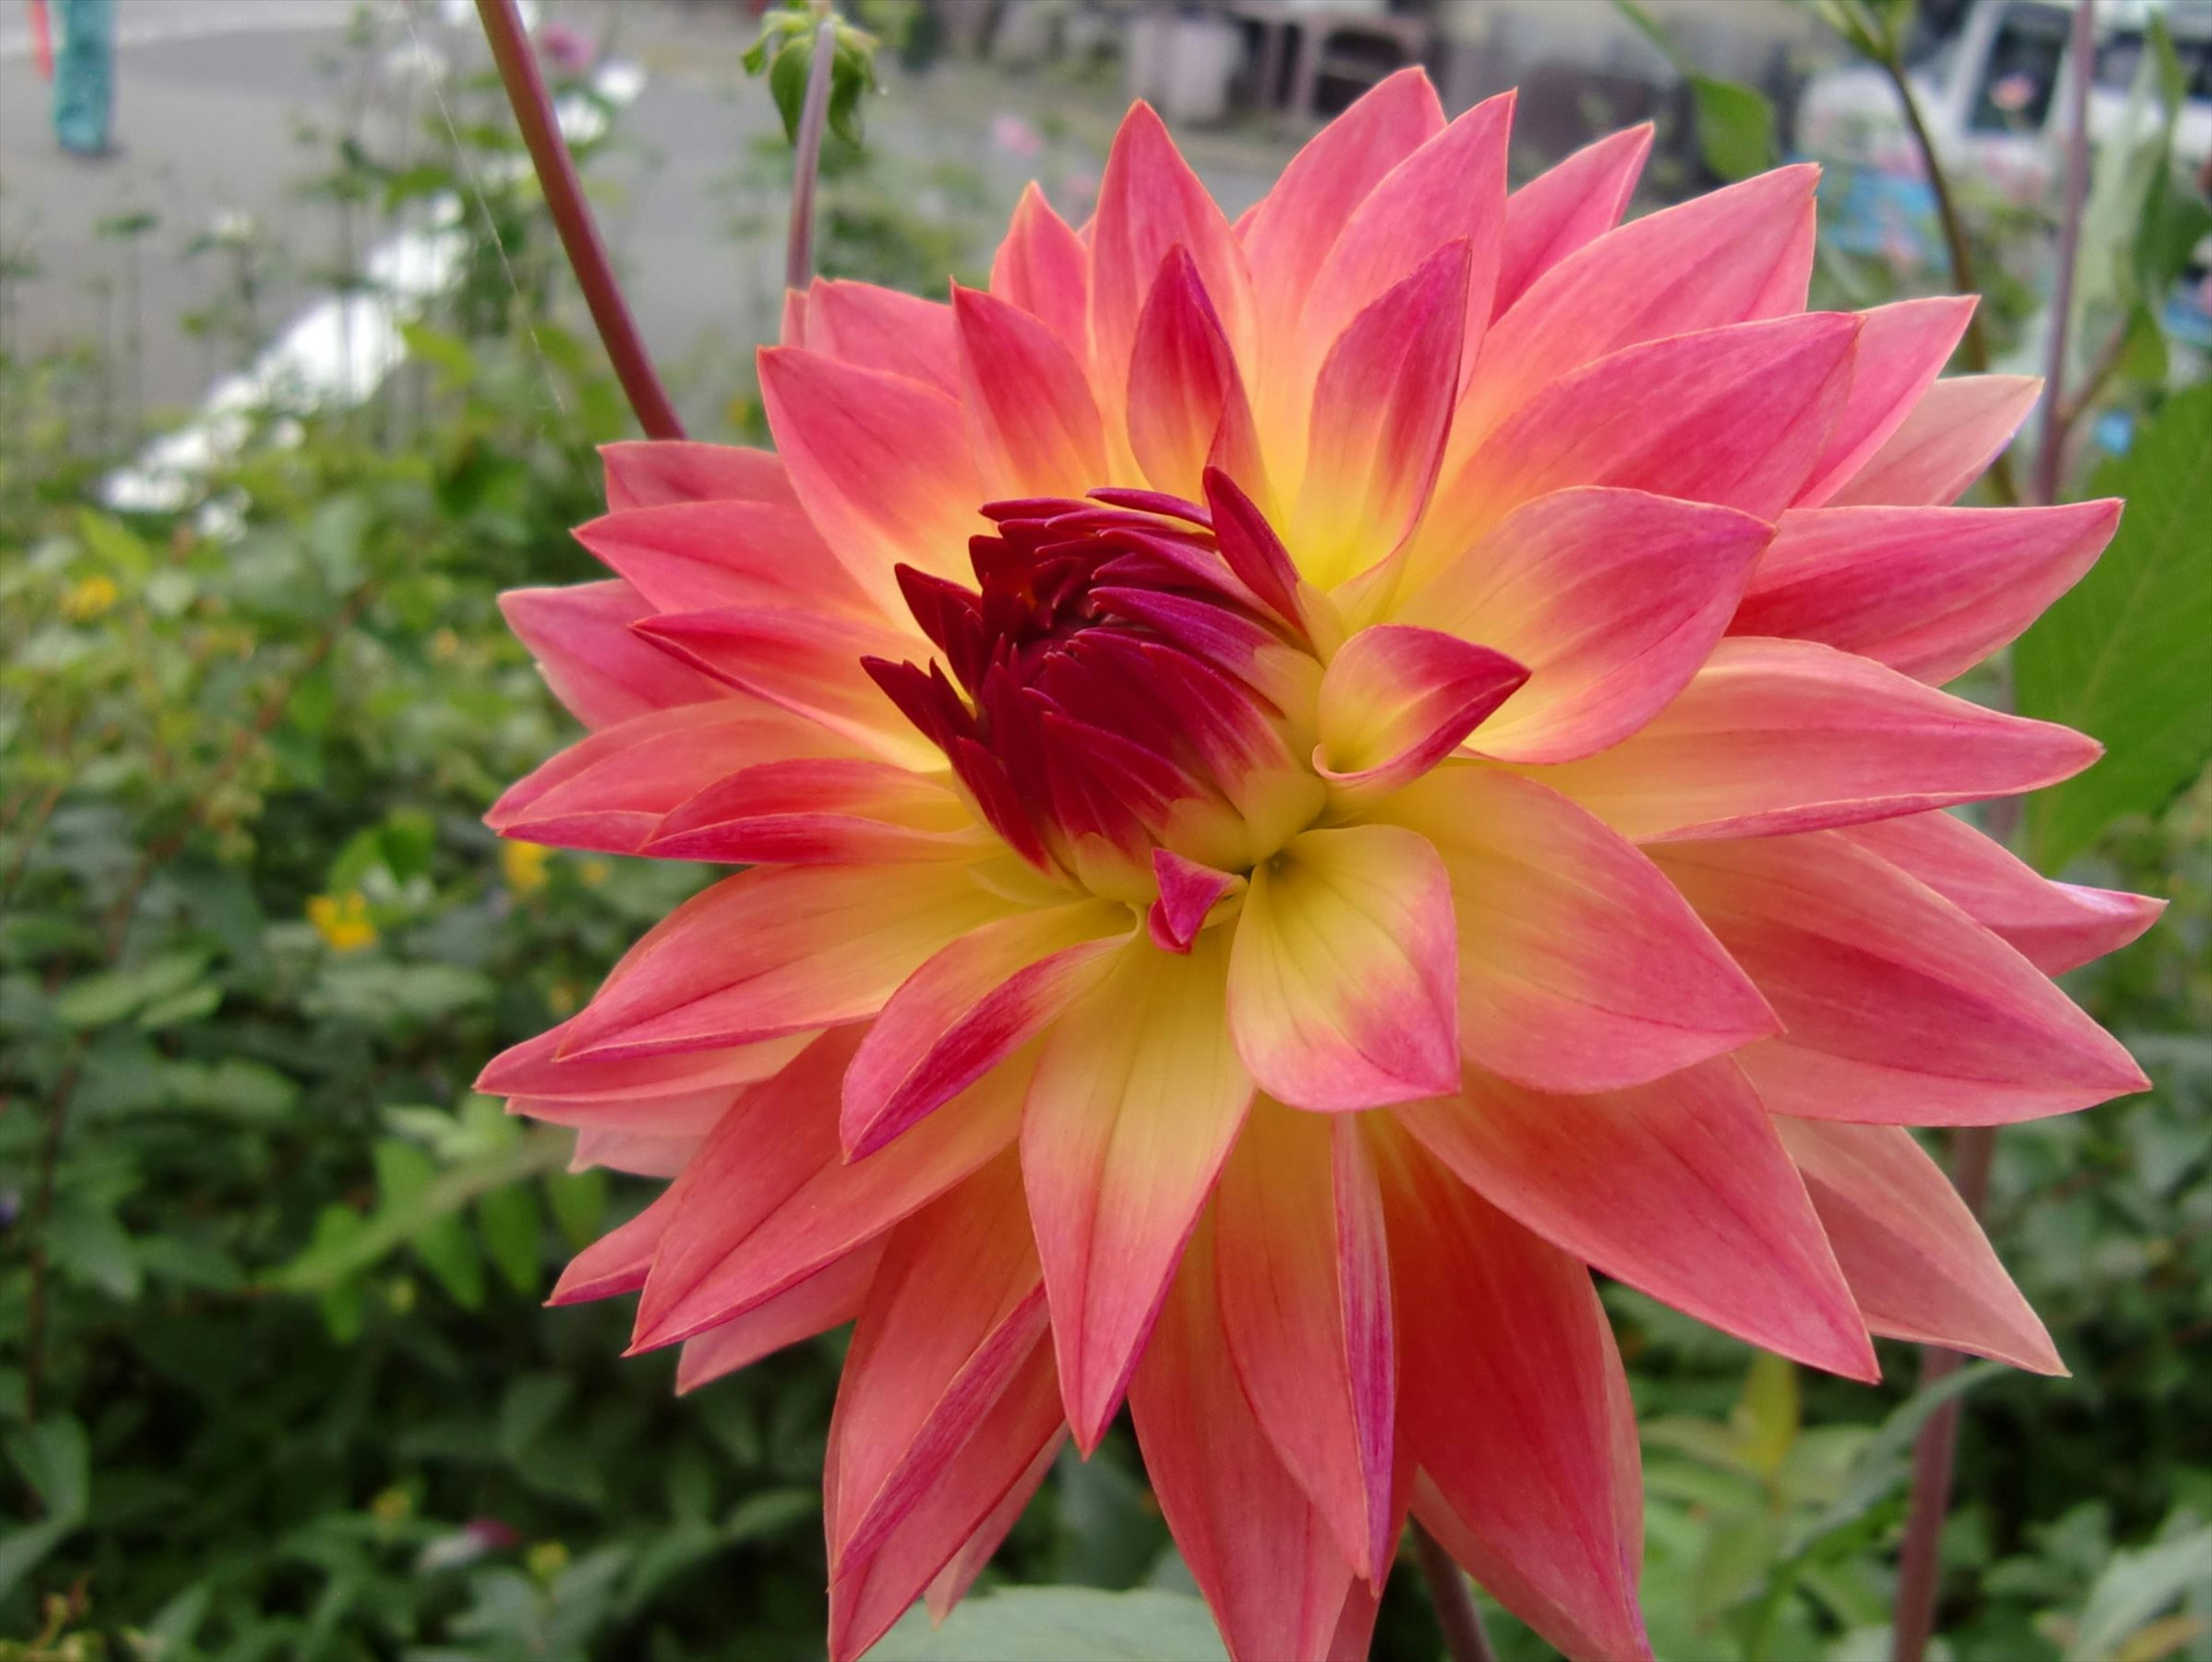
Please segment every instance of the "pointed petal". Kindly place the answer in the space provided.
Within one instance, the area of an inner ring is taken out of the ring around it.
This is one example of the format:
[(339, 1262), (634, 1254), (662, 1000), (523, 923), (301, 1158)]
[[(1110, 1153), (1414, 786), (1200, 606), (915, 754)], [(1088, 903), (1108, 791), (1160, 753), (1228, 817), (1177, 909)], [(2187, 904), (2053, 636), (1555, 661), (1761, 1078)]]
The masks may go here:
[(1302, 573), (1323, 588), (1354, 575), (1388, 556), (1418, 521), (1437, 474), (1457, 384), (1457, 368), (1466, 318), (1470, 250), (1463, 239), (1445, 245), (1353, 317), (1328, 350), (1314, 388), (1304, 477), (1285, 539)]
[(992, 854), (998, 845), (941, 776), (926, 777), (883, 762), (854, 758), (805, 758), (766, 763), (734, 771), (683, 801), (659, 821), (648, 843), (639, 850), (654, 856), (743, 863), (804, 864), (865, 864), (957, 860), (972, 861)]
[(1826, 498), (1830, 507), (1867, 505), (1931, 506), (1954, 503), (2005, 447), (2041, 393), (2039, 378), (2008, 375), (1974, 375), (1940, 380), (1929, 388), (1905, 418), (1869, 459)]
[(1153, 942), (1166, 952), (1188, 953), (1212, 908), (1233, 889), (1242, 892), (1245, 880), (1200, 864), (1164, 848), (1154, 848), (1152, 863), (1160, 893), (1147, 913), (1147, 930)]
[(915, 1508), (937, 1475), (1018, 1377), (1045, 1333), (1047, 1314), (1037, 1260), (1023, 1201), (1018, 1160), (1010, 1148), (949, 1193), (892, 1230), (843, 1367), (830, 1433), (825, 1507), (833, 1583), (848, 1559), (866, 1557)]
[[(929, 1585), (925, 1597), (932, 1623), (941, 1623), (956, 1606), (1001, 1545), (1048, 1475), (1065, 1441), (1064, 1431), (1051, 1435), (993, 1511)], [(1056, 1403), (1056, 1392), (1045, 1391)]]
[(1420, 1315), (1401, 1329), (1400, 1432), (1426, 1476), (1415, 1490), (1415, 1513), (1506, 1607), (1573, 1657), (1649, 1658), (1636, 1593), (1641, 1549), (1640, 1469), (1624, 1377), (1607, 1320), (1584, 1268), (1482, 1200), (1379, 1117), (1374, 1130), (1400, 1307)]
[(663, 1135), (602, 1124), (580, 1127), (567, 1171), (574, 1173), (597, 1167), (633, 1175), (671, 1178), (678, 1174), (702, 1141), (699, 1135)]
[(1864, 822), (1919, 810), (2029, 791), (2076, 774), (2100, 752), (2096, 742), (2063, 727), (2003, 715), (1924, 686), (1869, 661), (1808, 642), (1735, 637), (1724, 640), (1678, 699), (1634, 736), (1598, 756), (1543, 770), (1542, 777), (1630, 837), (1641, 840), (1765, 835)]
[(1178, 246), (1164, 258), (1138, 320), (1127, 380), (1127, 437), (1133, 457), (1154, 488), (1190, 502), (1204, 500), (1206, 469), (1217, 457), (1230, 476), (1264, 496), (1266, 484), (1247, 394), (1231, 346), (1188, 252)]
[(1503, 315), (1537, 279), (1578, 250), (1616, 227), (1635, 188), (1652, 143), (1654, 128), (1647, 122), (1603, 137), (1577, 151), (1516, 191), (1508, 198), (1493, 315)]
[(759, 380), (769, 423), (802, 505), (839, 559), (887, 618), (908, 615), (892, 569), (901, 562), (957, 581), (966, 577), (967, 539), (988, 528), (975, 510), (984, 498), (957, 400), (946, 392), (905, 377), (845, 364), (819, 354), (792, 348), (769, 348), (759, 353)]
[(1940, 1167), (1902, 1127), (1844, 1124), (1784, 1117), (1776, 1123), (1798, 1166), (1869, 1325), (1878, 1333), (1990, 1356), (2037, 1373), (2061, 1375), (2066, 1371), (2043, 1324), (2000, 1263), (1984, 1232)]
[(1307, 1662), (1327, 1656), (1352, 1575), (1332, 1534), (1275, 1454), (1229, 1362), (1216, 1296), (1213, 1232), (1210, 1217), (1194, 1235), (1131, 1390), (1132, 1409), (1148, 1476), (1170, 1528), (1221, 1630), (1232, 1662)]
[(601, 445), (609, 509), (619, 511), (668, 503), (732, 500), (796, 504), (781, 460), (769, 451), (686, 441), (626, 441)]
[(1851, 388), (1819, 466), (1796, 501), (1799, 507), (1817, 507), (1859, 472), (1907, 418), (1933, 384), (1967, 328), (1977, 304), (1974, 295), (1943, 295), (1898, 302), (1864, 312)]
[(1190, 1232), (1245, 1114), (1252, 1087), (1231, 1044), (1223, 1012), (1226, 953), (1215, 930), (1201, 936), (1188, 957), (1161, 953), (1143, 940), (1127, 946), (1106, 980), (1066, 1014), (1046, 1040), (1022, 1119), (1022, 1160), (1050, 1303), (1062, 1391), (1079, 1446), (1094, 1449), (1119, 1404)]
[(1926, 885), (2012, 946), (2045, 975), (2058, 976), (2132, 943), (2154, 922), (2168, 904), (2165, 899), (2047, 880), (1999, 843), (1954, 815), (1937, 812), (1903, 817), (1848, 829), (1843, 835)]
[(1528, 667), (1528, 683), (1472, 737), (1470, 746), (1486, 756), (1525, 763), (1567, 761), (1594, 753), (1639, 729), (1682, 690), (1717, 643), (1772, 531), (1765, 522), (1735, 510), (1626, 490), (1570, 489), (1537, 498), (1444, 565), (1419, 593), (1396, 608), (1397, 614), (1493, 649)]
[(1461, 1047), (1469, 1062), (1536, 1089), (1578, 1093), (1640, 1084), (1777, 1031), (1777, 1021), (1756, 989), (1649, 860), (1586, 813), (1540, 784), (1480, 766), (1446, 764), (1376, 810), (1428, 837), (1446, 862), (1458, 927)]
[[(563, 1023), (507, 1050), (484, 1067), (473, 1087), (487, 1094), (528, 1100), (537, 1108), (607, 1109), (611, 1111), (647, 1112), (650, 1104), (719, 1093), (725, 1106), (738, 1087), (778, 1073), (805, 1044), (805, 1036), (792, 1036), (722, 1050), (706, 1050), (663, 1056), (617, 1061), (560, 1057), (571, 1023)], [(653, 1126), (668, 1131), (690, 1128), (688, 1122)]]
[(1243, 254), (1226, 220), (1148, 104), (1133, 105), (1117, 133), (1103, 174), (1091, 247), (1091, 332), (1093, 374), (1117, 409), (1125, 391), (1139, 314), (1166, 255), (1178, 244), (1188, 252), (1240, 362), (1250, 361), (1254, 326), (1251, 291)]
[(957, 396), (961, 383), (953, 311), (947, 305), (866, 283), (819, 279), (809, 288), (805, 347), (859, 368), (886, 371), (927, 384)]
[(1867, 1123), (1990, 1125), (2079, 1109), (2148, 1086), (2128, 1052), (2021, 955), (1935, 892), (1838, 835), (1820, 832), (1804, 837), (1667, 845), (1654, 856), (1774, 1005), (1786, 1032), (1747, 1049), (1737, 1057), (1773, 1113)]
[(844, 1081), (840, 1136), (850, 1158), (865, 1157), (963, 1089), (1039, 1032), (1107, 971), (1106, 957), (1131, 937), (1128, 909), (1113, 902), (1088, 900), (1018, 915), (978, 928), (935, 954), (902, 984), (872, 1026)]
[(1296, 1106), (1329, 1111), (1357, 1110), (1448, 1092), (1457, 1081), (1459, 1046), (1455, 926), (1450, 879), (1437, 849), (1418, 833), (1398, 825), (1369, 825), (1303, 832), (1270, 861), (1254, 869), (1229, 963), (1228, 1017), (1240, 1056), (1262, 1089)]
[(740, 604), (797, 606), (867, 615), (872, 606), (794, 503), (778, 502), (684, 502), (608, 514), (576, 529), (577, 540), (643, 594), (653, 609), (663, 612), (699, 610)]
[(933, 953), (971, 928), (1015, 909), (980, 887), (964, 866), (923, 864), (872, 867), (751, 868), (692, 898), (641, 939), (615, 967), (591, 1003), (570, 1023), (565, 1054), (613, 1056), (712, 1048), (866, 1019), (876, 1014), (900, 983)]
[(953, 307), (959, 330), (961, 387), (986, 490), (994, 498), (1080, 496), (1107, 477), (1106, 451), (1098, 411), (1079, 361), (1046, 323), (1018, 307), (986, 293), (955, 286)]
[(836, 1135), (837, 1085), (857, 1036), (841, 1032), (827, 1035), (779, 1077), (750, 1088), (714, 1130), (659, 1203), (673, 1209), (641, 1299), (632, 1349), (643, 1350), (687, 1339), (761, 1306), (866, 1244), (976, 1171), (1012, 1142), (1029, 1070), (1023, 1058), (988, 1076), (879, 1155), (849, 1164), (842, 1160)]
[(854, 1320), (859, 1315), (884, 1249), (881, 1239), (845, 1255), (773, 1298), (683, 1342), (675, 1386), (680, 1395), (749, 1366), (779, 1350)]
[(1494, 715), (1528, 679), (1528, 670), (1509, 656), (1453, 633), (1401, 624), (1382, 624), (1355, 633), (1332, 659), (1322, 678), (1317, 715), (1316, 770), (1339, 788), (1338, 796), (1386, 792), (1406, 784), (1433, 767)]
[(1380, 1583), (1395, 1547), (1392, 1498), (1396, 1387), (1389, 1275), (1378, 1189), (1356, 1121), (1288, 1110), (1262, 1099), (1256, 1105), (1222, 1175), (1216, 1206), (1216, 1272), (1222, 1331), (1254, 1415), (1282, 1461), (1329, 1526), (1356, 1575)]
[(2122, 504), (2109, 499), (2051, 507), (1988, 509), (1869, 507), (1796, 510), (1785, 514), (1729, 630), (1731, 634), (1809, 638), (1862, 655), (1936, 685), (1948, 681), (2014, 638), (2092, 566), (2117, 527)]
[(567, 1265), (547, 1300), (550, 1306), (566, 1306), (635, 1291), (644, 1286), (659, 1245), (676, 1217), (677, 1202), (667, 1190), (641, 1212), (578, 1253)]
[(1589, 1265), (1741, 1338), (1807, 1364), (1872, 1383), (1880, 1378), (1872, 1345), (1808, 1196), (1759, 1099), (1731, 1062), (1717, 1058), (1628, 1090), (1571, 1098), (1534, 1093), (1471, 1069), (1461, 1096), (1401, 1107), (1397, 1117), (1438, 1160), (1499, 1209)]
[(994, 256), (989, 283), (990, 292), (1043, 320), (1079, 360), (1088, 362), (1089, 253), (1075, 234), (1051, 207), (1034, 180), (1025, 187), (1013, 213), (1007, 235)]
[(720, 685), (635, 636), (629, 626), (653, 613), (653, 606), (627, 582), (617, 580), (566, 587), (509, 590), (498, 598), (507, 625), (531, 652), (554, 696), (586, 727), (605, 728), (664, 709), (723, 697)]

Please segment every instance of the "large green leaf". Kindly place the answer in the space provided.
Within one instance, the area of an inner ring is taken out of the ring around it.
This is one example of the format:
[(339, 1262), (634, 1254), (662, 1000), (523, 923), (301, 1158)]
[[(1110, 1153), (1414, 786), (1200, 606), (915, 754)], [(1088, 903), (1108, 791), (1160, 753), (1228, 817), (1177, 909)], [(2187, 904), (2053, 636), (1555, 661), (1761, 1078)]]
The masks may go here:
[(2016, 643), (2014, 660), (2017, 707), (2021, 714), (2074, 726), (2103, 742), (2107, 754), (2090, 770), (2033, 799), (2027, 815), (2032, 849), (2039, 865), (2056, 871), (2121, 813), (2157, 811), (2197, 776), (2212, 750), (2212, 382), (2174, 396), (2126, 454), (2099, 469), (2094, 490), (2125, 497), (2128, 505), (2118, 532), (2098, 565)]
[(1082, 1586), (1012, 1588), (965, 1602), (933, 1631), (920, 1607), (908, 1613), (870, 1653), (872, 1662), (1219, 1662), (1226, 1654), (1202, 1601), (1190, 1596), (1145, 1589), (1115, 1593)]

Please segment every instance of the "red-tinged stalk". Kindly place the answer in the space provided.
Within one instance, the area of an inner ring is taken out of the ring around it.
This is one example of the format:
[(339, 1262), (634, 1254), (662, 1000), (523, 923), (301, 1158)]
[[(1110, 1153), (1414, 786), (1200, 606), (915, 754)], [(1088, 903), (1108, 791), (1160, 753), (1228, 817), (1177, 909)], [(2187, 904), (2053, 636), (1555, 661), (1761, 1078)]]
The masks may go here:
[(786, 283), (789, 289), (805, 289), (813, 277), (812, 243), (819, 163), (833, 76), (836, 44), (835, 20), (825, 18), (816, 31), (800, 122), (795, 137), (792, 202), (787, 241)]
[(1447, 1653), (1454, 1662), (1497, 1662), (1466, 1577), (1442, 1545), (1417, 1522), (1411, 1526), (1415, 1554), (1443, 1638)]
[(477, 9), (502, 82), (566, 253), (623, 391), (647, 438), (681, 441), (685, 432), (651, 362), (585, 198), (581, 182), (560, 130), (550, 93), (538, 66), (514, 0), (477, 0)]

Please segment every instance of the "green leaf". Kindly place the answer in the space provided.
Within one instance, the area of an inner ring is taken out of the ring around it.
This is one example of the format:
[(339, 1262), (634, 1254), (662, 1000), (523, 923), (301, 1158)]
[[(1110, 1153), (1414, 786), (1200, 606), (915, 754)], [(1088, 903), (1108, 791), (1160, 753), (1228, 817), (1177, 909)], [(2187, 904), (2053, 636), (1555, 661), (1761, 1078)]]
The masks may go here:
[(88, 1508), (90, 1474), (89, 1443), (83, 1427), (71, 1416), (60, 1415), (10, 1431), (6, 1440), (7, 1452), (18, 1474), (37, 1495), (47, 1519), (72, 1523), (83, 1518)]
[(518, 1182), (489, 1191), (477, 1204), (477, 1222), (485, 1251), (503, 1280), (519, 1294), (529, 1297), (538, 1292), (541, 1279), (540, 1239), (544, 1217), (533, 1190), (526, 1184)]
[(2131, 812), (2155, 813), (2196, 777), (2212, 752), (2212, 724), (2205, 719), (2206, 689), (2212, 686), (2212, 382), (2173, 396), (2138, 435), (2131, 452), (2099, 469), (2092, 488), (2128, 501), (2119, 530), (2097, 566), (2019, 641), (2013, 652), (2016, 706), (2021, 714), (2075, 727), (2103, 742), (2106, 754), (2087, 771), (2031, 800), (2027, 823), (2034, 857), (2045, 870), (2057, 871), (2116, 817)]
[(187, 990), (207, 967), (212, 955), (204, 949), (196, 948), (161, 954), (145, 965), (83, 977), (64, 989), (55, 1001), (55, 1014), (68, 1026), (82, 1029), (103, 1026), (123, 1019), (143, 1008), (173, 997)]
[(49, 1240), (57, 1264), (76, 1279), (122, 1301), (136, 1300), (143, 1286), (143, 1271), (129, 1235), (110, 1209), (81, 1200), (66, 1200), (56, 1208), (49, 1226)]
[(605, 1172), (597, 1167), (578, 1172), (556, 1171), (546, 1172), (543, 1186), (556, 1226), (572, 1249), (581, 1250), (598, 1236), (606, 1205), (606, 1183)]
[(1770, 100), (1757, 90), (1740, 83), (1694, 74), (1690, 77), (1699, 150), (1708, 167), (1722, 179), (1733, 181), (1747, 178), (1775, 166), (1775, 113)]
[(1755, 1354), (1735, 1415), (1745, 1439), (1745, 1453), (1753, 1468), (1768, 1477), (1779, 1470), (1796, 1439), (1801, 1422), (1799, 1381), (1794, 1366), (1785, 1360), (1763, 1350)]
[(2108, 1662), (2120, 1653), (2127, 1641), (2194, 1586), (2212, 1584), (2212, 1529), (2202, 1529), (2140, 1550), (2118, 1552), (2093, 1586), (2064, 1662)]
[(768, 77), (769, 89), (783, 124), (787, 141), (795, 144), (803, 114), (805, 93), (813, 53), (812, 39), (809, 36), (782, 47), (770, 63)]
[(422, 1202), (438, 1172), (429, 1155), (411, 1143), (390, 1139), (377, 1144), (372, 1153), (378, 1176), (381, 1212), (401, 1215), (410, 1220), (406, 1239), (415, 1256), (465, 1309), (480, 1306), (485, 1288), (483, 1264), (473, 1239), (456, 1211)]
[(1020, 1587), (966, 1601), (933, 1632), (924, 1610), (910, 1610), (870, 1653), (872, 1662), (1209, 1662), (1226, 1654), (1202, 1601), (1186, 1595), (1146, 1589), (1119, 1593), (1080, 1587)]

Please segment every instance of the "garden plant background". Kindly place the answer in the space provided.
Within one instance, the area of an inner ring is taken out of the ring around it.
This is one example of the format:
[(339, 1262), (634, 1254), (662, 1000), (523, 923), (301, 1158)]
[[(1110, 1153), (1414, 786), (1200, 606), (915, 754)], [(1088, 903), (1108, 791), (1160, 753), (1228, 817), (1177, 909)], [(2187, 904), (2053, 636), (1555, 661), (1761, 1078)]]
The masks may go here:
[[(512, 1659), (818, 1657), (823, 1619), (819, 1469), (841, 1339), (815, 1341), (678, 1400), (671, 1354), (622, 1361), (626, 1309), (540, 1307), (563, 1258), (647, 1198), (647, 1184), (567, 1167), (568, 1136), (511, 1119), (468, 1086), (485, 1058), (573, 1011), (620, 950), (705, 878), (704, 868), (560, 855), (493, 838), (478, 816), (572, 731), (496, 612), (498, 590), (592, 575), (568, 530), (602, 506), (595, 445), (629, 435), (628, 410), (584, 319), (497, 87), (454, 33), (458, 73), (398, 120), (363, 87), (422, 37), (400, 11), (370, 9), (331, 50), (298, 151), (301, 198), (341, 257), (325, 272), (251, 226), (170, 225), (155, 199), (100, 226), (115, 285), (106, 329), (65, 351), (0, 340), (0, 1418), (8, 1462), (0, 1537), (0, 1656)], [(1996, 1145), (1989, 1228), (2074, 1372), (2058, 1381), (1971, 1366), (1938, 1630), (1954, 1659), (2212, 1662), (2212, 384), (2160, 325), (2163, 300), (2211, 219), (2156, 121), (2093, 172), (2072, 326), (2075, 414), (2060, 496), (2126, 496), (2128, 518), (2101, 566), (1970, 691), (2093, 733), (2109, 759), (2033, 808), (2014, 843), (2048, 873), (2172, 898), (2158, 928), (2068, 985), (2142, 1061), (2155, 1089), (2087, 1114), (2007, 1129)], [(1886, 1343), (1881, 1389), (1806, 1373), (1608, 1286), (1644, 1431), (1649, 1497), (1644, 1598), (1662, 1658), (1885, 1657), (1912, 1434), (1932, 1405), (1910, 1348)], [(146, 335), (185, 327), (227, 364), (260, 348), (274, 281), (358, 292), (378, 281), (359, 250), (441, 210), (459, 216), (465, 247), (451, 286), (409, 312), (406, 361), (362, 403), (264, 410), (205, 484), (161, 511), (109, 507), (100, 483), (169, 418), (134, 394)], [(893, 1634), (883, 1657), (1066, 1654), (1218, 1654), (1122, 1428), (1090, 1462), (1062, 1461), (961, 1616)], [(1001, 179), (872, 138), (830, 140), (816, 258), (822, 271), (927, 292), (979, 272), (1006, 204)], [(1961, 187), (1993, 358), (2039, 350), (2055, 205), (2009, 203)], [(1669, 114), (1637, 210), (1767, 161), (1779, 139), (1755, 93), (1695, 78)], [(1026, 107), (1098, 111), (1097, 123), (1003, 114), (994, 142), (1076, 210), (1119, 97), (1109, 64), (1057, 68)], [(698, 211), (727, 230), (732, 273), (780, 264), (784, 141), (767, 131)], [(565, 95), (599, 111), (578, 154), (588, 176), (641, 163), (592, 64), (610, 13), (572, 5), (546, 55)], [(1950, 286), (1934, 241), (1925, 260), (1823, 252), (1814, 303), (1855, 307)], [(669, 367), (699, 436), (763, 439), (750, 374), (738, 356)], [(134, 314), (139, 263), (184, 259), (222, 274), (215, 303), (185, 319)], [(1376, 1657), (1433, 1659), (1440, 1636), (1419, 1580), (1402, 1565), (1384, 1601)], [(1910, 4), (1824, 6), (1858, 52), (1880, 56), (1911, 30)], [(889, 108), (954, 107), (927, 72), (885, 65)], [(927, 17), (885, 4), (863, 18), (924, 57)], [(1005, 1589), (1040, 1582), (1121, 1596), (1044, 1608)], [(1545, 1656), (1542, 1644), (1486, 1604), (1502, 1655)], [(34, 250), (6, 247), (0, 285), (34, 283)]]

